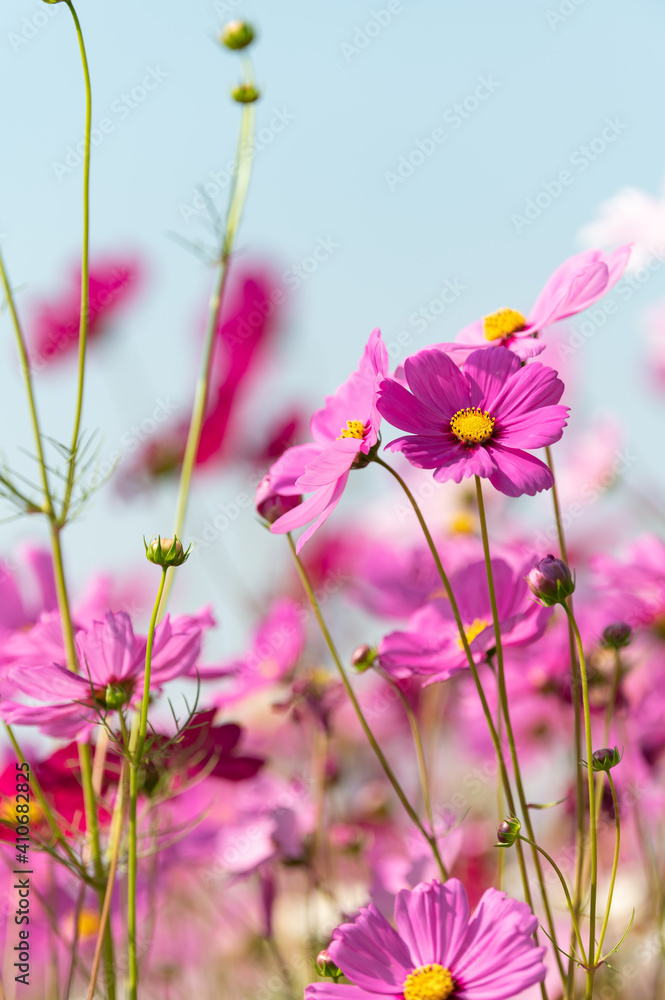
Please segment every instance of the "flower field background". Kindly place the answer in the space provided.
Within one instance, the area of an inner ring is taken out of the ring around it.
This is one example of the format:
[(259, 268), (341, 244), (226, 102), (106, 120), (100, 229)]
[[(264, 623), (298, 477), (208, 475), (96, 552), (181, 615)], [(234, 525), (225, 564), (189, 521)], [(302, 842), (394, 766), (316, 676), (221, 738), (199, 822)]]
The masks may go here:
[(0, 11), (4, 148), (0, 213), (3, 385), (0, 401), (0, 1000), (238, 997), (248, 1000), (536, 1000), (665, 998), (664, 765), (665, 753), (665, 486), (661, 442), (665, 416), (665, 216), (657, 77), (665, 15), (655, 3), (431, 4), (393, 0), (371, 7), (236, 0), (95, 7), (86, 0), (16, 0)]

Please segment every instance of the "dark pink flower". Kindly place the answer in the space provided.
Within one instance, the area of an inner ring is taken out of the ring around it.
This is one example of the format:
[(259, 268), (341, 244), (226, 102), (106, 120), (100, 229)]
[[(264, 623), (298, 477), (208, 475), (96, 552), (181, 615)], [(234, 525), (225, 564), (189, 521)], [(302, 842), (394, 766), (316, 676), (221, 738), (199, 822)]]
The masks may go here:
[(448, 354), (436, 348), (428, 348), (405, 360), (405, 379), (409, 389), (394, 379), (384, 379), (380, 386), (378, 409), (388, 422), (409, 433), (388, 444), (388, 449), (402, 452), (415, 467), (434, 469), (434, 479), (440, 482), (451, 480), (457, 482), (474, 475), (489, 479), (496, 489), (509, 496), (532, 495), (552, 486), (552, 476), (546, 465), (523, 449), (540, 448), (560, 440), (569, 408), (557, 404), (564, 387), (554, 370), (538, 363), (521, 366), (518, 356), (508, 351), (473, 351), (459, 368)]
[(633, 244), (627, 244), (607, 255), (602, 250), (588, 250), (569, 258), (551, 275), (527, 317), (512, 309), (503, 309), (469, 325), (458, 334), (455, 342), (461, 346), (504, 346), (513, 351), (523, 360), (539, 354), (546, 346), (534, 338), (545, 329), (553, 324), (585, 310), (605, 294), (623, 275)]
[[(417, 674), (425, 676), (428, 683), (445, 680), (466, 667), (467, 659), (449, 601), (444, 597), (438, 597), (423, 606), (411, 616), (406, 630), (393, 632), (384, 638), (379, 647), (380, 665), (395, 677), (404, 678)], [(503, 646), (525, 646), (541, 638), (552, 612), (536, 603), (529, 592), (525, 576), (532, 563), (513, 568), (504, 559), (492, 559), (492, 566)], [(451, 578), (451, 586), (459, 608), (467, 639), (476, 662), (481, 662), (496, 644), (485, 564), (481, 560), (458, 571)]]
[(310, 524), (297, 541), (297, 552), (325, 521), (336, 507), (344, 491), (351, 469), (377, 445), (381, 419), (376, 403), (378, 381), (388, 372), (388, 355), (379, 330), (375, 329), (371, 334), (358, 367), (333, 396), (327, 397), (324, 407), (313, 414), (310, 427), (315, 444), (296, 446), (283, 454), (281, 463), (293, 462), (292, 473), (296, 478), (278, 491), (282, 495), (312, 494), (298, 506), (279, 517), (271, 526), (272, 533), (285, 533)]
[[(78, 346), (81, 299), (80, 295), (81, 273), (72, 273), (71, 287), (55, 302), (44, 302), (37, 306), (32, 338), (31, 363), (33, 367), (39, 369), (63, 356), (76, 350)], [(136, 287), (140, 272), (139, 264), (134, 260), (115, 260), (109, 259), (96, 261), (89, 268), (89, 281), (88, 337), (91, 341), (103, 332), (105, 322), (127, 299)]]
[(532, 935), (537, 926), (537, 919), (525, 903), (519, 902), (492, 888), (486, 890), (471, 917), (464, 887), (458, 879), (449, 879), (444, 885), (435, 880), (398, 892), (395, 904), (395, 930), (373, 904), (361, 910), (354, 923), (343, 924), (335, 930), (328, 951), (333, 961), (353, 984), (317, 983), (306, 987), (305, 1000), (378, 1000), (382, 997), (404, 1000), (422, 1000), (435, 997), (440, 1000), (509, 1000), (545, 978), (546, 969), (542, 961), (545, 949), (535, 944)]

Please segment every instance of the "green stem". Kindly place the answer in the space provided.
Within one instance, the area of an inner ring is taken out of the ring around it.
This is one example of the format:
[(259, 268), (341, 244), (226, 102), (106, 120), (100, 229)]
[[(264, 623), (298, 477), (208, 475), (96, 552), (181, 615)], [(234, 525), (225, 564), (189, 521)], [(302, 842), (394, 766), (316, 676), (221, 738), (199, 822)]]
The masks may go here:
[(287, 532), (287, 537), (301, 582), (311, 605), (321, 632), (338, 671), (346, 692), (368, 741), (387, 777), (410, 819), (428, 842), (442, 874), (445, 870), (434, 835), (427, 832), (404, 792), (399, 782), (371, 730), (344, 669), (334, 642), (321, 613), (320, 607), (304, 567), (298, 555), (291, 535)]
[(606, 771), (611, 792), (615, 817), (615, 845), (612, 869), (605, 913), (597, 947), (595, 962), (598, 963), (602, 954), (602, 948), (609, 920), (618, 866), (620, 847), (620, 821), (619, 806), (613, 779), (610, 771)]
[(530, 844), (532, 848), (539, 852), (549, 863), (557, 875), (563, 889), (570, 914), (574, 932), (578, 945), (583, 964), (587, 965), (587, 958), (576, 914), (566, 881), (562, 873), (552, 857), (541, 847), (535, 842), (519, 833), (520, 839)]
[[(248, 190), (253, 156), (253, 137), (255, 112), (252, 104), (243, 107), (240, 131), (237, 145), (233, 186), (231, 190), (226, 228), (222, 243), (217, 273), (209, 303), (203, 353), (195, 394), (179, 484), (173, 530), (174, 536), (181, 537), (185, 519), (192, 478), (204, 420), (217, 332), (229, 270), (228, 264), (232, 253)], [(161, 613), (165, 610), (173, 582), (173, 572), (169, 572)]]
[(151, 660), (155, 631), (166, 580), (167, 568), (162, 568), (158, 591), (151, 618), (147, 638), (143, 695), (140, 713), (134, 716), (129, 743), (130, 773), (128, 885), (128, 943), (129, 995), (130, 1000), (136, 1000), (138, 985), (138, 965), (136, 925), (137, 848), (137, 807), (139, 784), (139, 775), (146, 738), (150, 690)]
[(78, 373), (75, 415), (71, 443), (68, 474), (59, 521), (60, 527), (66, 523), (75, 477), (76, 461), (82, 412), (89, 312), (89, 205), (92, 101), (88, 62), (80, 23), (72, 0), (65, 0), (73, 18), (79, 45), (84, 78), (86, 99), (83, 178), (83, 223), (81, 265), (81, 295), (79, 329)]
[[(387, 674), (380, 669), (376, 671), (396, 692), (401, 702), (410, 725), (418, 764), (423, 799), (432, 837), (436, 836), (434, 819), (432, 807), (427, 767), (420, 729), (416, 716), (408, 700), (396, 682)], [(439, 864), (442, 881), (446, 881), (449, 877), (447, 870), (443, 864), (442, 859), (436, 858)]]
[[(496, 648), (497, 682), (499, 696), (513, 768), (517, 790), (526, 828), (531, 842), (535, 842), (535, 836), (524, 789), (509, 708), (504, 666), (502, 638), (493, 575), (486, 516), (480, 477), (475, 475), (477, 501), (493, 622)], [(556, 938), (556, 929), (546, 889), (539, 857), (537, 850), (533, 848), (533, 858), (555, 956), (564, 987), (566, 986), (566, 976)]]
[[(595, 956), (595, 934), (597, 883), (597, 823), (596, 802), (592, 761), (593, 753), (587, 672), (581, 636), (573, 613), (567, 605), (563, 604), (564, 609), (573, 628), (577, 645), (581, 674), (584, 722), (586, 744), (589, 806), (590, 848), (590, 869), (591, 873), (589, 915), (589, 956)], [(594, 968), (587, 971), (586, 994), (587, 1000), (591, 1000), (593, 990)]]
[[(571, 691), (574, 716), (575, 803), (576, 859), (575, 867), (574, 898), (575, 915), (578, 920), (581, 912), (583, 891), (585, 844), (584, 830), (585, 822), (583, 777), (578, 763), (582, 755), (582, 727), (580, 707), (580, 678), (576, 652), (575, 636), (572, 627), (568, 621), (568, 635), (571, 675)], [(551, 491), (561, 559), (568, 565), (568, 555), (551, 447), (547, 446), (545, 450), (547, 463), (552, 476), (552, 487)], [(576, 965), (571, 960), (567, 977), (567, 996), (573, 996)], [(573, 600), (571, 595), (568, 599), (568, 606), (573, 610)], [(572, 931), (570, 950), (572, 954), (574, 931)]]
[[(508, 807), (511, 813), (516, 814), (514, 799), (500, 739), (493, 721), (492, 715), (469, 644), (456, 600), (433, 539), (415, 498), (403, 479), (391, 466), (376, 455), (371, 459), (390, 473), (400, 485), (411, 505), (417, 518), (431, 553), (448, 598), (467, 659), (468, 665), (478, 694), (493, 744), (498, 765), (500, 771)], [(526, 901), (532, 910), (533, 904), (528, 875), (521, 843), (517, 840), (516, 845), (518, 862)], [(543, 982), (540, 985), (542, 997), (547, 998), (546, 987)], [(537, 931), (533, 936), (537, 941)]]
[(42, 482), (44, 501), (43, 509), (49, 518), (53, 516), (52, 501), (46, 468), (31, 372), (27, 350), (7, 273), (1, 253), (0, 255), (0, 279), (11, 318), (15, 336), (21, 370), (25, 385), (31, 422)]
[(101, 957), (106, 938), (106, 933), (118, 859), (122, 828), (122, 815), (124, 807), (125, 781), (125, 768), (124, 763), (120, 774), (116, 804), (118, 814), (120, 821), (112, 825), (111, 834), (110, 863), (98, 934), (91, 972), (87, 1000), (93, 1000)]

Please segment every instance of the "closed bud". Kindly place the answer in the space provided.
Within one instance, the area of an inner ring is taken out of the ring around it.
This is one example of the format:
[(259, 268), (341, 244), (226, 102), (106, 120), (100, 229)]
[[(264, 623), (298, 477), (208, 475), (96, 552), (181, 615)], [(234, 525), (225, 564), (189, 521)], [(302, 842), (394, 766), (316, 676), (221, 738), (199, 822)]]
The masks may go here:
[(624, 622), (616, 622), (606, 627), (603, 632), (603, 640), (606, 646), (616, 649), (624, 648), (630, 644), (633, 634), (630, 625)]
[(257, 512), (264, 520), (271, 524), (288, 511), (299, 505), (302, 501), (302, 495), (293, 496), (276, 493), (272, 485), (270, 472), (263, 477), (257, 488), (255, 499), (255, 504)]
[(232, 50), (240, 50), (246, 48), (254, 40), (255, 34), (254, 30), (250, 24), (239, 20), (235, 20), (226, 24), (219, 34), (219, 41), (228, 48)]
[(336, 981), (342, 974), (340, 969), (332, 959), (327, 949), (323, 949), (318, 955), (315, 962), (318, 973), (323, 978), (330, 978)]
[(526, 577), (527, 583), (531, 591), (545, 606), (550, 607), (556, 604), (562, 604), (575, 591), (575, 583), (566, 562), (549, 554), (539, 561)]
[(129, 693), (125, 687), (119, 683), (109, 683), (106, 687), (103, 699), (104, 707), (110, 710), (116, 710), (123, 706), (129, 699)]
[(232, 88), (231, 95), (234, 100), (239, 103), (244, 104), (252, 103), (258, 100), (260, 96), (260, 92), (253, 84), (244, 83)]
[(181, 542), (177, 537), (172, 538), (162, 538), (158, 535), (157, 539), (152, 540), (148, 543), (144, 541), (146, 556), (150, 562), (161, 566), (165, 568), (181, 566), (187, 559), (191, 549), (191, 544), (185, 551)]
[(351, 658), (351, 664), (359, 672), (364, 672), (372, 666), (378, 655), (378, 650), (366, 644), (357, 647), (353, 652)]
[(518, 838), (519, 832), (521, 828), (521, 824), (518, 818), (514, 816), (511, 816), (500, 824), (497, 829), (497, 842), (494, 846), (503, 847), (509, 847), (513, 845)]
[(614, 748), (603, 748), (592, 753), (592, 770), (595, 772), (603, 771), (608, 772), (621, 761), (623, 754), (623, 749), (620, 753), (616, 745)]

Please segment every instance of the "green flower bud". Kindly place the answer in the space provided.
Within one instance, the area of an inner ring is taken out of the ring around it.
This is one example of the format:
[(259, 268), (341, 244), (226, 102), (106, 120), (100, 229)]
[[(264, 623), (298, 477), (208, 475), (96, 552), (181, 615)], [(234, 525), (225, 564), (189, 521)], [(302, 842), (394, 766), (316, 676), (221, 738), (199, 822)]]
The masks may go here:
[(191, 545), (184, 551), (181, 541), (176, 537), (162, 539), (159, 535), (156, 540), (152, 540), (148, 543), (144, 541), (146, 556), (150, 562), (165, 567), (176, 567), (182, 565), (187, 559), (191, 549)]
[(620, 753), (616, 745), (614, 748), (603, 748), (592, 753), (592, 770), (595, 772), (603, 771), (607, 773), (620, 762), (623, 756), (623, 749)]
[(231, 94), (232, 98), (237, 102), (243, 104), (253, 103), (259, 99), (261, 92), (251, 84), (244, 83), (237, 86), (232, 89)]
[(509, 816), (509, 818), (503, 821), (497, 828), (497, 842), (494, 846), (503, 847), (509, 847), (513, 845), (518, 838), (519, 832), (521, 828), (521, 824), (519, 820), (516, 816)]
[(318, 974), (323, 978), (330, 978), (336, 981), (342, 976), (342, 972), (332, 959), (327, 949), (323, 949), (318, 955), (315, 963)]
[(226, 24), (218, 36), (220, 43), (232, 50), (240, 50), (246, 48), (254, 40), (255, 34), (253, 27), (246, 22), (236, 20)]
[(129, 699), (129, 693), (123, 684), (119, 683), (109, 683), (106, 687), (103, 697), (104, 707), (110, 710), (116, 710), (123, 706)]
[(359, 672), (363, 672), (370, 668), (378, 657), (378, 650), (367, 645), (368, 644), (364, 644), (357, 647), (353, 652), (351, 658), (351, 665)]
[(607, 626), (604, 630), (602, 635), (605, 645), (611, 648), (618, 649), (628, 646), (631, 642), (633, 633), (630, 625), (624, 622), (617, 622)]

